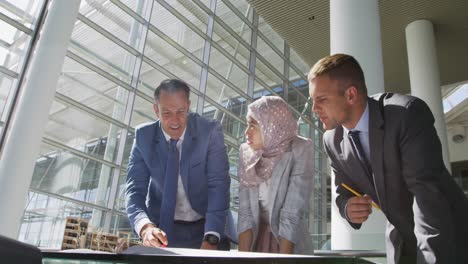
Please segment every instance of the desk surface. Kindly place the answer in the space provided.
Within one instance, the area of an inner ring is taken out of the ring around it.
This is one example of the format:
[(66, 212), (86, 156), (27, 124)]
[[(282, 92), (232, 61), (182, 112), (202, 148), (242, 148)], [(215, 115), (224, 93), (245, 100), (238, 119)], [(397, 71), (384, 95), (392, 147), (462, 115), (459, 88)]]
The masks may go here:
[(319, 256), (255, 253), (232, 251), (218, 251), (191, 249), (169, 248), (161, 249), (149, 248), (138, 246), (130, 249), (123, 254), (112, 254), (87, 250), (77, 250), (61, 251), (43, 250), (43, 264), (69, 263), (80, 264), (91, 263), (95, 264), (102, 263), (113, 263), (117, 264), (132, 263), (155, 263), (184, 264), (201, 263), (205, 264), (224, 263), (234, 263), (245, 264), (249, 263), (268, 264), (273, 263), (278, 264), (295, 263), (300, 264), (304, 263), (345, 264), (367, 264), (372, 262), (355, 257), (347, 256)]

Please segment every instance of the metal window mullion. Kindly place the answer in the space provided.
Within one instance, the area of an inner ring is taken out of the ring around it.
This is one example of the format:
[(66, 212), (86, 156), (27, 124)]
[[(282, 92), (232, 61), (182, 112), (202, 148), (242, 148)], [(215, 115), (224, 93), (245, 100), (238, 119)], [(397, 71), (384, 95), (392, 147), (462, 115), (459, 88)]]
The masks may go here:
[(117, 66), (113, 63), (97, 53), (90, 50), (84, 46), (77, 42), (72, 39), (71, 38), (68, 50), (74, 53), (75, 54), (72, 50), (72, 49), (76, 49), (80, 52), (85, 53), (84, 56), (86, 56), (90, 57), (95, 60), (103, 63), (111, 68), (110, 72), (116, 72), (121, 75), (124, 76), (128, 75), (128, 73), (124, 71), (124, 70)]
[(132, 88), (130, 85), (122, 81), (116, 77), (103, 70), (97, 66), (85, 59), (79, 56), (73, 52), (69, 50), (67, 52), (67, 57), (71, 59), (85, 67), (97, 73), (103, 77), (116, 84), (117, 85), (122, 87), (130, 91)]
[(6, 67), (0, 65), (0, 72), (6, 75), (15, 79), (17, 79), (19, 76), (19, 74), (15, 72), (10, 70), (11, 69), (5, 68)]
[[(171, 78), (176, 78), (174, 79), (180, 78), (174, 74), (163, 67), (148, 57), (144, 55), (143, 60), (143, 61), (158, 71)], [(200, 94), (200, 93), (197, 89), (190, 85), (189, 86), (189, 87), (191, 91), (192, 92), (199, 96)], [(141, 91), (137, 90), (137, 93)]]
[(251, 35), (251, 45), (249, 61), (249, 70), (248, 83), (247, 94), (248, 94), (250, 98), (249, 98), (251, 101), (254, 96), (255, 78), (256, 80), (255, 72), (256, 66), (257, 46), (257, 42), (258, 24), (259, 18), (254, 8), (253, 11), (253, 25)]
[(297, 114), (299, 116), (305, 121), (311, 125), (315, 127), (315, 126), (308, 117), (307, 117), (295, 109), (295, 108), (288, 104), (290, 108), (290, 110)]
[(228, 86), (229, 87), (233, 90), (237, 92), (238, 94), (246, 99), (249, 99), (249, 96), (243, 91), (235, 85), (213, 69), (212, 68), (208, 68), (208, 72), (210, 73), (223, 83), (223, 84)]
[(223, 3), (234, 13), (246, 24), (251, 28), (251, 29), (255, 27), (238, 9), (229, 1), (225, 0), (222, 0)]
[(283, 72), (286, 79), (286, 80), (283, 81), (284, 95), (285, 100), (289, 103), (289, 86), (290, 88), (289, 81), (289, 58), (288, 60), (289, 54), (289, 49), (287, 44), (285, 42), (284, 47), (284, 52), (286, 56), (281, 56), (283, 59), (283, 65), (284, 63)]
[(33, 30), (25, 26), (19, 22), (15, 20), (0, 12), (0, 20), (1, 20), (12, 26), (17, 29), (29, 35), (32, 35), (33, 31)]
[(286, 79), (283, 74), (278, 71), (269, 61), (264, 58), (261, 54), (257, 53), (257, 58), (269, 69), (281, 79), (284, 80)]
[(150, 24), (149, 26), (149, 30), (158, 36), (173, 47), (189, 58), (194, 61), (200, 65), (204, 64), (203, 63), (200, 59), (194, 56), (194, 55), (181, 45), (168, 36), (163, 32), (155, 27), (154, 25)]
[(212, 47), (215, 47), (217, 51), (218, 51), (228, 58), (233, 63), (237, 66), (243, 71), (248, 74), (249, 73), (249, 69), (244, 65), (240, 62), (232, 55), (224, 49), (217, 43), (216, 42), (212, 42)]
[(307, 101), (308, 99), (309, 98), (302, 94), (302, 93), (294, 84), (289, 81), (288, 82), (289, 84), (291, 89), (295, 90), (299, 95), (300, 96)]
[(28, 22), (32, 24), (34, 22), (35, 18), (35, 17), (31, 15), (24, 10), (11, 3), (8, 1), (2, 0), (2, 7), (6, 10), (21, 18), (25, 20), (25, 23)]
[(57, 148), (61, 150), (65, 150), (79, 157), (91, 160), (105, 165), (114, 168), (119, 168), (119, 165), (118, 165), (114, 163), (94, 156), (82, 151), (78, 150), (74, 148), (63, 144), (57, 141), (46, 136), (44, 136), (42, 140), (43, 143)]
[(225, 108), (221, 105), (209, 97), (205, 97), (205, 100), (215, 107), (219, 109), (221, 111), (227, 114), (241, 123), (245, 125), (246, 125), (246, 121), (242, 119), (233, 113), (229, 110)]
[[(125, 127), (121, 128), (120, 133), (121, 135), (117, 152), (116, 161), (117, 164), (121, 165), (123, 161), (128, 132), (129, 129), (137, 91), (138, 82), (140, 77), (140, 73), (143, 61), (144, 51), (149, 27), (153, 4), (146, 6), (145, 21), (141, 26), (143, 27), (141, 34), (142, 38), (138, 44), (137, 50), (139, 55), (135, 59), (135, 66), (133, 67), (132, 78), (130, 85), (132, 88), (127, 99), (127, 105), (125, 110), (124, 119)], [(117, 200), (119, 179), (120, 179), (120, 170), (113, 170), (113, 176), (111, 182), (108, 206), (111, 208), (110, 214), (115, 213), (115, 201)], [(111, 223), (111, 218), (109, 214), (109, 216), (105, 218), (104, 228), (109, 229)], [(141, 5), (143, 2), (139, 2)], [(139, 7), (143, 9), (143, 6)], [(133, 23), (139, 23), (138, 21)]]
[(46, 191), (42, 190), (32, 187), (30, 187), (29, 190), (30, 191), (40, 194), (58, 199), (64, 201), (83, 206), (88, 207), (92, 209), (96, 209), (104, 211), (109, 211), (110, 209), (106, 207), (86, 202), (76, 199)]
[(256, 75), (254, 80), (258, 82), (263, 88), (267, 90), (273, 94), (277, 96), (281, 96), (279, 94), (272, 89), (271, 88), (268, 84), (259, 77), (257, 76)]
[(303, 73), (296, 67), (294, 63), (290, 63), (290, 67), (294, 69), (299, 75), (302, 79), (307, 80), (307, 76)]
[(186, 18), (174, 8), (166, 2), (163, 0), (156, 0), (159, 4), (163, 6), (169, 12), (177, 18), (188, 27), (204, 39), (210, 38), (208, 36), (197, 27), (189, 20)]
[(110, 0), (110, 2), (111, 2), (122, 10), (130, 16), (132, 17), (142, 24), (144, 24), (147, 22), (141, 15), (134, 11), (125, 4), (118, 0)]
[(201, 70), (200, 81), (198, 89), (201, 95), (198, 100), (197, 104), (197, 108), (196, 112), (201, 115), (203, 114), (205, 100), (207, 100), (206, 92), (208, 83), (208, 78), (209, 62), (211, 50), (211, 45), (214, 29), (214, 24), (216, 5), (216, 0), (210, 0), (210, 13), (208, 17), (208, 22), (206, 31), (207, 39), (205, 39), (203, 54), (203, 62)]
[(91, 108), (67, 96), (60, 93), (61, 92), (56, 92), (55, 97), (56, 100), (62, 103), (76, 108), (86, 113), (99, 118), (107, 122), (115, 125), (121, 127), (125, 127), (125, 124), (121, 122)]
[[(215, 13), (212, 11), (211, 11), (210, 7), (205, 6), (200, 0), (191, 0), (204, 11), (210, 16)], [(182, 0), (184, 1), (186, 0)]]
[(0, 39), (0, 46), (6, 49), (10, 49), (13, 45), (7, 42), (2, 39)]
[[(287, 58), (276, 46), (273, 42), (272, 42), (260, 31), (259, 30), (258, 35), (261, 39), (262, 37), (262, 39), (276, 54), (284, 60), (288, 59)], [(286, 44), (285, 45), (286, 47)]]
[(124, 49), (135, 56), (139, 56), (139, 55), (138, 51), (126, 43), (115, 36), (111, 33), (100, 26), (93, 21), (89, 19), (83, 15), (79, 13), (77, 17), (78, 19), (79, 20), (99, 33), (104, 36), (108, 39)]
[[(113, 102), (113, 103), (123, 105), (123, 103), (110, 96), (107, 94), (105, 93), (108, 91), (114, 88), (110, 88), (109, 90), (103, 91), (105, 92), (100, 91), (94, 87), (87, 84), (73, 76), (67, 73), (63, 72), (62, 71), (62, 76), (72, 81), (77, 83), (82, 86), (96, 93), (96, 95), (100, 96)], [(87, 99), (90, 97), (86, 98)]]
[(219, 17), (215, 16), (215, 22), (216, 22), (225, 30), (229, 33), (230, 33), (232, 37), (233, 37), (242, 44), (246, 47), (249, 47), (249, 44), (240, 36), (228, 25), (222, 20)]

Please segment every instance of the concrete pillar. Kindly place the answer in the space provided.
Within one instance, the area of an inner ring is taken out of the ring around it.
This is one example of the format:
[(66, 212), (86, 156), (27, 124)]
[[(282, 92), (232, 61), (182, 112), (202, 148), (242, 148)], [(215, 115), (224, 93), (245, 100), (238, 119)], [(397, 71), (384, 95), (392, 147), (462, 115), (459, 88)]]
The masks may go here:
[(378, 0), (330, 0), (330, 54), (343, 53), (354, 56), (360, 64), (363, 69), (369, 94), (381, 93), (384, 92), (384, 76), (379, 13)]
[(448, 147), (447, 132), (443, 109), (440, 78), (436, 51), (434, 31), (432, 23), (427, 20), (418, 20), (409, 24), (406, 28), (406, 35), (408, 59), (411, 88), (411, 94), (422, 99), (427, 103), (433, 114), (435, 119), (435, 127), (439, 136), (442, 146), (443, 158), (446, 166), (450, 171), (450, 163)]
[[(383, 65), (378, 0), (330, 0), (330, 18), (331, 54), (339, 53), (343, 53), (351, 55), (357, 59), (363, 69), (369, 94), (382, 93), (384, 89)], [(332, 190), (332, 212), (331, 235), (331, 248), (335, 250), (357, 250), (372, 249), (381, 250), (385, 249), (385, 229), (386, 219), (384, 215), (379, 211), (374, 210), (372, 215), (363, 225), (360, 230), (354, 230), (341, 216), (335, 203), (336, 195)], [(331, 187), (334, 188), (333, 182)]]
[(49, 110), (53, 100), (57, 84), (80, 4), (80, 0), (51, 0), (48, 11), (40, 37), (36, 46), (27, 73), (27, 79), (21, 89), (9, 128), (5, 135), (5, 143), (0, 155), (0, 211), (2, 215), (0, 219), (0, 234), (16, 239), (25, 207), (28, 190), (30, 186), (33, 171), (39, 150), (44, 129), (47, 122)]

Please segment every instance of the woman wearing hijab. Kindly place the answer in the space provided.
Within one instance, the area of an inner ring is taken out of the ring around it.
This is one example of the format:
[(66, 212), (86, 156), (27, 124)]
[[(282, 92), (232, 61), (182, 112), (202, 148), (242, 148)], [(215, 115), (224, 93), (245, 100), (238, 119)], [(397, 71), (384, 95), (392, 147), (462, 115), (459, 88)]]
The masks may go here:
[(313, 171), (314, 165), (313, 144), (311, 140), (298, 136), (298, 129), (297, 122), (289, 111), (286, 102), (278, 96), (266, 96), (259, 99), (248, 106), (247, 120), (248, 126), (245, 132), (247, 142), (240, 145), (239, 156), (239, 177), (240, 181), (238, 230), (239, 234), (239, 251), (246, 251), (280, 253), (292, 253), (303, 254), (312, 253), (307, 221), (307, 217), (309, 210), (309, 198), (313, 190)]

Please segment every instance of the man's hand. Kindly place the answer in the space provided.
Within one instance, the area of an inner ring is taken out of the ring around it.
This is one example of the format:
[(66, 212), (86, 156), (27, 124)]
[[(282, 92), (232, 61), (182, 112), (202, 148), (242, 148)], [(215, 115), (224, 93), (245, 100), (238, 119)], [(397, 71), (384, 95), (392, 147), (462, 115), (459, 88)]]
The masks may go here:
[(164, 231), (156, 227), (152, 224), (147, 224), (142, 228), (141, 233), (141, 237), (143, 241), (143, 245), (145, 246), (152, 247), (165, 247), (169, 244), (168, 243), (167, 237)]
[(372, 200), (369, 196), (365, 195), (361, 197), (356, 197), (356, 196), (349, 199), (347, 204), (346, 211), (347, 216), (351, 223), (360, 224), (366, 221), (372, 212), (371, 206)]
[(206, 241), (203, 241), (201, 245), (201, 249), (216, 250), (218, 249), (217, 245), (212, 245)]

